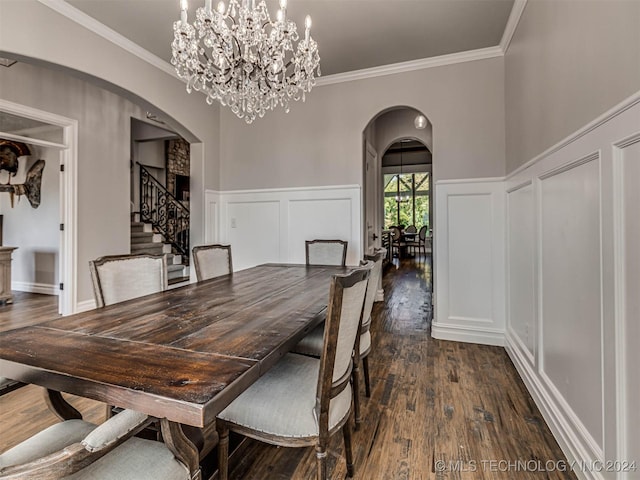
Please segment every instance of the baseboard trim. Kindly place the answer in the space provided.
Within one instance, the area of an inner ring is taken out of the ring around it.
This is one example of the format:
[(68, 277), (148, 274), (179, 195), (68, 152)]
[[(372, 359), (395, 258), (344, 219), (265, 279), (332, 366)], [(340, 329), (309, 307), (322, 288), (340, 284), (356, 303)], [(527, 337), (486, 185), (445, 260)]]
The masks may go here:
[(11, 288), (16, 291), (33, 293), (49, 295), (59, 295), (59, 289), (57, 286), (49, 284), (27, 282), (13, 281), (11, 284)]
[(83, 302), (78, 302), (76, 306), (75, 313), (79, 313), (88, 311), (93, 310), (97, 308), (96, 303), (94, 299), (90, 299), (92, 300), (81, 301)]
[(603, 472), (598, 472), (596, 468), (589, 468), (590, 465), (595, 465), (603, 459), (593, 459), (585, 445), (590, 442), (581, 440), (577, 434), (571, 427), (570, 415), (566, 414), (549, 393), (509, 334), (507, 333), (505, 340), (505, 349), (525, 385), (562, 450), (567, 458), (568, 466), (580, 480), (604, 480)]
[(478, 328), (442, 323), (433, 321), (432, 326), (432, 337), (437, 339), (463, 342), (496, 346), (504, 346), (505, 342), (504, 336), (504, 332), (496, 329), (486, 328)]

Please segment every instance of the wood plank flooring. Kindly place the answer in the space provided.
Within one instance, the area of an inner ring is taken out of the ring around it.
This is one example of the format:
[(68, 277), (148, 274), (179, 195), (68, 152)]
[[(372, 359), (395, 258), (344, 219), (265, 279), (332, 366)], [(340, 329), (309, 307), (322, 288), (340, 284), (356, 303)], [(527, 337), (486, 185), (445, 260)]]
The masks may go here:
[[(574, 473), (559, 471), (565, 458), (510, 361), (503, 348), (434, 340), (430, 335), (431, 304), (430, 263), (408, 259), (387, 269), (384, 278), (385, 301), (375, 304), (372, 328), (373, 348), (370, 358), (372, 397), (368, 399), (363, 395), (363, 423), (353, 437), (356, 474), (354, 478), (360, 480), (413, 480), (576, 479)], [(250, 440), (230, 473), (231, 480), (304, 480), (315, 477), (315, 453), (312, 448), (300, 449), (278, 448)], [(29, 386), (0, 398), (0, 452), (56, 420), (47, 411), (38, 388)], [(333, 436), (329, 451), (329, 470), (334, 480), (347, 477), (343, 453), (342, 434)], [(99, 421), (104, 412), (101, 404), (83, 399), (71, 399), (81, 410)], [(0, 330), (28, 323), (28, 315), (7, 320), (7, 308), (17, 310), (18, 302), (13, 306), (0, 307)], [(30, 315), (31, 322), (52, 318)]]

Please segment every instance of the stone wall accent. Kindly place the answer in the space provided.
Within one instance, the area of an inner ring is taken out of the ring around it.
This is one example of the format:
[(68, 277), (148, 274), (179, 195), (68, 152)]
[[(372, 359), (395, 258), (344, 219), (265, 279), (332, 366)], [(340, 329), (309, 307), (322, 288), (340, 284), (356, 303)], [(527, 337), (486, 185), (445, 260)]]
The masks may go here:
[(176, 175), (180, 175), (189, 177), (190, 173), (190, 145), (185, 139), (167, 140), (166, 143), (167, 182), (166, 186), (167, 190), (176, 196)]

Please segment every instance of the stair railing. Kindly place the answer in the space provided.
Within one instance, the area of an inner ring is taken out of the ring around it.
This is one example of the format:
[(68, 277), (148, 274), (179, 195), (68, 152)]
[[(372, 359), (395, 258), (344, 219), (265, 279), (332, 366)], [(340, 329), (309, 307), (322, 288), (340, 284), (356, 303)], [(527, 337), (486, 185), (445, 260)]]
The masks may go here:
[(156, 180), (144, 166), (139, 163), (140, 171), (140, 221), (144, 223), (150, 223), (157, 232), (163, 235), (165, 242), (170, 243), (175, 251), (187, 259), (189, 258), (189, 236), (190, 214), (189, 209), (184, 205), (160, 183)]

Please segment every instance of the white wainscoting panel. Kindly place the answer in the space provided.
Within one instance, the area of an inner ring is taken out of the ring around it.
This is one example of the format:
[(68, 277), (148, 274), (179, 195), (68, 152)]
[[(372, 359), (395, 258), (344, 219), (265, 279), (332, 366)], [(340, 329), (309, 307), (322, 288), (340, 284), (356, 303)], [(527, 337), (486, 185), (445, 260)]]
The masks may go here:
[(529, 181), (515, 187), (507, 192), (507, 248), (508, 265), (507, 288), (507, 333), (533, 367), (536, 345), (537, 324), (536, 320), (535, 283), (536, 278), (535, 237), (536, 233), (535, 226), (536, 211), (534, 201), (533, 183)]
[[(640, 375), (637, 370), (640, 365), (640, 349), (638, 345), (640, 338), (640, 172), (640, 133), (617, 145), (614, 160), (614, 168), (615, 182), (614, 186), (615, 230), (617, 234), (616, 243), (616, 318), (617, 359), (616, 364), (618, 370), (617, 383), (619, 392), (618, 407), (618, 425), (619, 458), (640, 461)], [(630, 476), (620, 478), (634, 478)]]
[(499, 345), (504, 343), (505, 292), (504, 193), (503, 183), (499, 181), (485, 181), (481, 179), (476, 181), (463, 180), (458, 183), (449, 181), (436, 184), (436, 211), (437, 227), (435, 231), (437, 248), (436, 263), (436, 284), (435, 289), (437, 312), (432, 327), (432, 333), (435, 338)]
[(219, 196), (220, 208), (218, 241), (232, 245), (234, 271), (269, 262), (305, 263), (304, 241), (319, 238), (348, 240), (347, 265), (357, 265), (362, 254), (361, 243), (361, 213), (360, 186), (338, 186), (220, 192)]
[(599, 154), (595, 153), (542, 176), (540, 185), (541, 205), (541, 269), (542, 339), (541, 370), (580, 419), (601, 449), (603, 444), (602, 416), (602, 326), (600, 188), (600, 169)]
[(205, 231), (205, 243), (208, 244), (219, 243), (219, 235), (220, 227), (219, 223), (220, 211), (220, 193), (212, 190), (205, 190), (205, 216), (206, 220)]
[[(508, 176), (505, 183), (508, 201), (507, 227), (508, 237), (508, 309), (506, 349), (569, 461), (579, 462), (574, 472), (578, 478), (586, 480), (627, 480), (640, 478), (640, 471), (607, 471), (599, 466), (609, 464), (616, 470), (627, 462), (640, 461), (640, 377), (638, 373), (640, 357), (640, 215), (640, 96), (638, 92)], [(535, 325), (533, 343), (528, 343), (526, 327), (533, 321)]]
[(278, 262), (280, 258), (280, 203), (276, 201), (260, 201), (256, 202), (248, 201), (228, 201), (226, 205), (227, 211), (227, 241), (231, 244), (234, 269), (241, 270), (261, 263), (272, 262)]

